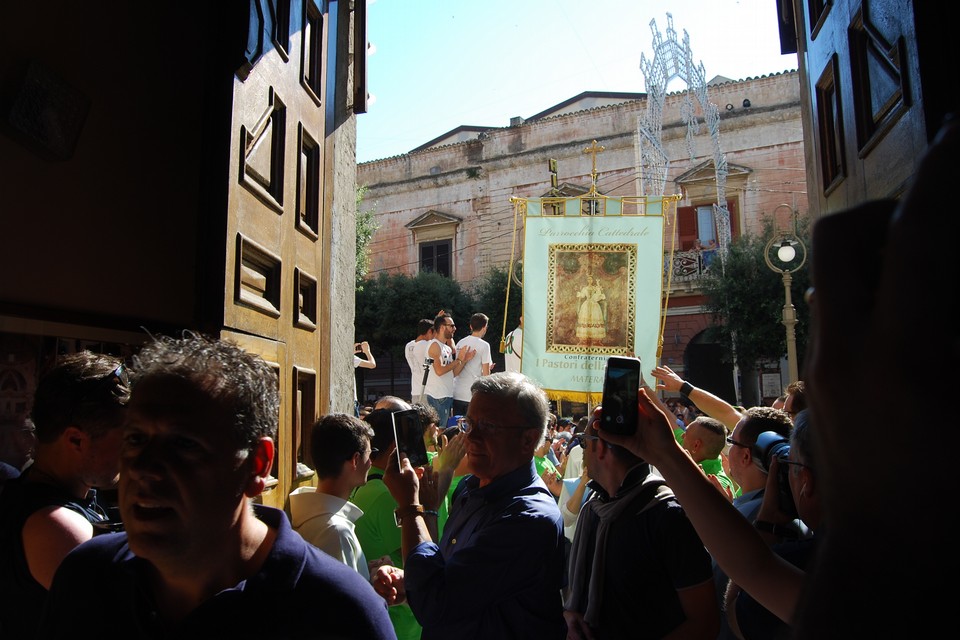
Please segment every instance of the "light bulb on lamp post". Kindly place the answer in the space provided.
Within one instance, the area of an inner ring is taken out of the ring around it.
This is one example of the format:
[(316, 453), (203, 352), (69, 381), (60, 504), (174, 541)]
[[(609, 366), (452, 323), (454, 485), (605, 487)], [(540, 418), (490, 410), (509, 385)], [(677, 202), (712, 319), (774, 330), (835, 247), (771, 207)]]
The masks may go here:
[(781, 244), (777, 251), (777, 256), (780, 261), (786, 264), (792, 262), (796, 255), (796, 251), (786, 239)]
[[(787, 355), (790, 383), (799, 379), (795, 328), (797, 323), (796, 310), (792, 302), (791, 286), (792, 282), (792, 274), (799, 270), (805, 263), (807, 256), (806, 246), (796, 234), (796, 213), (788, 204), (780, 204), (774, 210), (774, 226), (775, 232), (765, 247), (764, 254), (766, 263), (771, 270), (782, 275), (785, 297), (782, 322), (786, 329)], [(791, 224), (785, 229), (777, 229), (776, 212), (785, 207), (790, 213)]]

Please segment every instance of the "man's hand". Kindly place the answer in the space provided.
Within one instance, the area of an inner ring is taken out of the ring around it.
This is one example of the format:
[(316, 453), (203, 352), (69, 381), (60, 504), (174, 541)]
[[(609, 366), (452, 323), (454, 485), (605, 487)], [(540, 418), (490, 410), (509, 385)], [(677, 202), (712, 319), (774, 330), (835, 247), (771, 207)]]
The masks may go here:
[(371, 583), (377, 593), (385, 600), (388, 605), (402, 604), (406, 599), (404, 580), (404, 570), (391, 565), (381, 565), (371, 579)]
[(760, 508), (757, 513), (756, 519), (777, 524), (784, 524), (792, 522), (793, 518), (781, 511), (779, 503), (779, 492), (780, 486), (778, 468), (779, 470), (780, 461), (776, 456), (772, 456), (767, 474), (767, 480)]
[(594, 637), (589, 627), (586, 623), (582, 613), (566, 610), (562, 613), (567, 624), (567, 640), (593, 640)]
[(383, 480), (399, 507), (403, 507), (419, 503), (419, 480), (417, 472), (412, 466), (406, 454), (401, 454), (401, 466), (398, 467), (396, 456), (389, 456), (389, 462), (385, 470)]
[(373, 576), (379, 567), (392, 564), (392, 560), (389, 555), (385, 555), (373, 560), (367, 560), (369, 575)]
[(462, 433), (446, 443), (443, 447), (440, 454), (434, 457), (432, 463), (434, 470), (439, 474), (447, 473), (452, 475), (463, 458), (465, 454), (466, 441)]
[(549, 469), (545, 469), (541, 477), (549, 490), (555, 497), (559, 496), (563, 485), (562, 480), (559, 475)]
[(726, 497), (728, 501), (732, 502), (734, 498), (733, 492), (730, 488), (724, 487), (715, 474), (705, 474), (712, 484)]
[(445, 445), (440, 454), (433, 459), (433, 476), (436, 482), (435, 486), (438, 497), (438, 505), (448, 493), (454, 473), (462, 460), (465, 453), (465, 437), (460, 435)]
[(566, 447), (568, 442), (566, 439), (560, 438), (555, 442), (551, 444), (552, 449), (558, 460), (562, 463), (564, 458), (566, 457)]
[(674, 419), (668, 417), (651, 398), (653, 392), (646, 387), (641, 387), (638, 394), (638, 422), (636, 431), (629, 435), (614, 434), (603, 430), (601, 421), (602, 407), (596, 407), (594, 414), (594, 423), (600, 437), (611, 443), (625, 448), (655, 466), (666, 456), (684, 453), (673, 433)]
[[(425, 509), (436, 511), (443, 499), (445, 492), (440, 493), (440, 480), (439, 476), (430, 465), (422, 468), (422, 476), (419, 483), (419, 500)], [(447, 488), (449, 487), (449, 480), (446, 484)]]
[(464, 363), (469, 361), (473, 359), (478, 351), (466, 345), (457, 350), (456, 358), (463, 361)]
[(656, 389), (662, 389), (669, 392), (679, 392), (684, 380), (671, 369), (663, 364), (654, 368), (651, 372), (651, 376), (657, 380)]

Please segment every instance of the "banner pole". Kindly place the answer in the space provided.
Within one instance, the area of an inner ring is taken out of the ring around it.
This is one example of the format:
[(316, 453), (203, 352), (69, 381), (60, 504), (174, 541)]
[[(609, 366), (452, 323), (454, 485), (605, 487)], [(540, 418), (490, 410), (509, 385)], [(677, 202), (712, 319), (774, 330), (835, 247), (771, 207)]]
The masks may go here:
[(514, 261), (515, 261), (515, 252), (517, 229), (517, 219), (520, 206), (520, 199), (514, 196), (509, 199), (514, 205), (514, 222), (510, 261), (508, 271), (508, 276), (503, 318), (503, 324), (499, 352), (504, 354), (506, 346), (505, 340), (507, 321), (507, 316)]

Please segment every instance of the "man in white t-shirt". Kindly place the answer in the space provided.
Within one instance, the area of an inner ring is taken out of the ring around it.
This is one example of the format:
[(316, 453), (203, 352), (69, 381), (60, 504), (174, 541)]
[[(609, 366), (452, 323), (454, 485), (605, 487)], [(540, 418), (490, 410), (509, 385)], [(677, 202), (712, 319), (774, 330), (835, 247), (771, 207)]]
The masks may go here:
[(450, 315), (443, 313), (436, 317), (434, 324), (435, 336), (429, 343), (428, 356), (434, 360), (424, 388), (424, 394), (429, 405), (437, 411), (439, 419), (438, 424), (444, 425), (451, 414), (455, 377), (477, 353), (470, 346), (455, 350), (450, 345), (454, 344), (453, 339), (456, 329), (455, 321)]
[(423, 389), (423, 383), (425, 368), (425, 360), (429, 343), (434, 338), (433, 320), (427, 319), (421, 319), (418, 323), (418, 336), (406, 344), (404, 351), (406, 360), (411, 371), (411, 403), (420, 403)]
[(493, 366), (490, 344), (483, 339), (487, 330), (489, 319), (484, 313), (474, 313), (470, 319), (471, 334), (460, 340), (457, 344), (458, 351), (464, 347), (468, 347), (476, 350), (476, 357), (468, 361), (455, 378), (452, 411), (452, 415), (466, 415), (469, 402), (472, 395), (471, 387), (474, 381), (481, 376), (489, 375)]
[(521, 368), (523, 333), (523, 317), (521, 316), (519, 320), (519, 326), (507, 334), (504, 354), (505, 354), (505, 371), (520, 372)]

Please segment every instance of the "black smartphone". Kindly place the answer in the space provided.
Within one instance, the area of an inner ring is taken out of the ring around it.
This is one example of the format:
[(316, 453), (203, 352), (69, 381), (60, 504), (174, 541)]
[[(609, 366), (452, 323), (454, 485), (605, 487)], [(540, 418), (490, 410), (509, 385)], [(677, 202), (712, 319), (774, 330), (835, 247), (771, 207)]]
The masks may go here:
[(393, 412), (392, 416), (395, 440), (397, 445), (397, 456), (399, 464), (401, 453), (406, 454), (412, 466), (418, 467), (427, 465), (429, 461), (424, 441), (424, 429), (421, 423), (418, 411), (414, 409)]
[(638, 358), (614, 356), (608, 359), (605, 367), (601, 406), (601, 428), (612, 433), (628, 435), (636, 432), (638, 416), (638, 393), (641, 376), (641, 362)]

